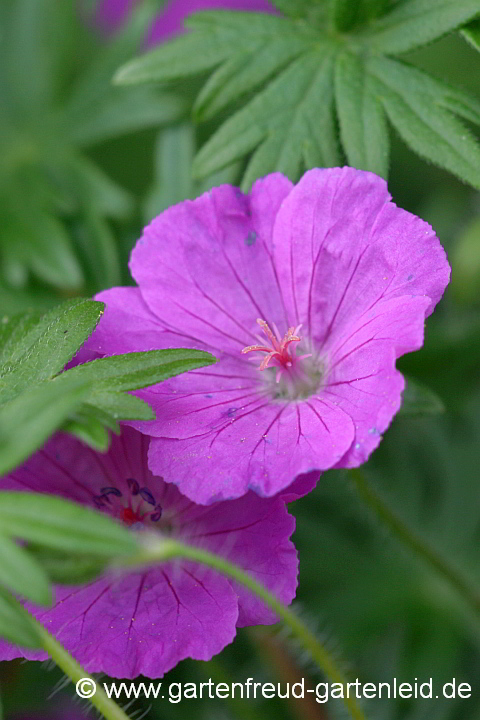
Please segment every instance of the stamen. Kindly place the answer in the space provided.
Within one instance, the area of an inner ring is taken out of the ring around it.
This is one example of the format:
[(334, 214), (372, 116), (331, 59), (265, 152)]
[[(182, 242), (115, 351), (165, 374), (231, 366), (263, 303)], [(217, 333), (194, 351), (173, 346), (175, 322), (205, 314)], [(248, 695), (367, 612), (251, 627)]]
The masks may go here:
[[(254, 351), (266, 352), (267, 356), (262, 361), (259, 369), (262, 371), (269, 367), (272, 361), (281, 370), (292, 367), (294, 358), (290, 353), (289, 346), (292, 342), (300, 342), (302, 338), (296, 334), (301, 327), (301, 324), (297, 328), (289, 327), (282, 340), (277, 326), (273, 324), (275, 335), (271, 330), (267, 322), (261, 319), (256, 319), (271, 344), (270, 346), (260, 344), (246, 347), (241, 351), (244, 354)], [(276, 382), (280, 382), (281, 373), (277, 372)]]
[(118, 488), (114, 487), (105, 487), (100, 489), (100, 491), (102, 494), (102, 496), (113, 495), (117, 497), (121, 497), (122, 495), (121, 491)]
[(163, 509), (161, 505), (157, 504), (155, 508), (155, 512), (151, 514), (150, 519), (154, 522), (156, 522), (160, 520), (162, 516)]
[(147, 488), (143, 487), (145, 488), (140, 488), (139, 493), (143, 500), (144, 500), (149, 504), (155, 506), (156, 502), (154, 497), (150, 491)]
[(126, 481), (130, 490), (132, 495), (135, 496), (139, 494), (139, 484), (136, 480), (132, 478), (128, 478), (127, 481)]
[[(147, 521), (157, 522), (161, 519), (163, 510), (162, 506), (156, 502), (155, 498), (151, 491), (146, 487), (140, 487), (138, 482), (132, 478), (128, 478), (126, 481), (130, 492), (124, 494), (116, 486), (108, 486), (100, 489), (101, 494), (93, 497), (93, 500), (97, 508), (106, 510), (106, 509), (130, 528), (137, 529), (144, 526)], [(145, 510), (144, 502), (153, 507)], [(134, 501), (134, 496), (139, 499)]]

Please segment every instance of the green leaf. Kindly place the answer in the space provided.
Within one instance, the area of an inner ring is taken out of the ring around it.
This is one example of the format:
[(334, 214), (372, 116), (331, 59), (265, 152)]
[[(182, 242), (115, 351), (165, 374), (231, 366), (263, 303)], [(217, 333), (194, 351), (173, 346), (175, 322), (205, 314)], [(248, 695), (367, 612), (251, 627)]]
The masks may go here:
[(103, 102), (99, 105), (91, 105), (87, 113), (77, 114), (67, 126), (70, 139), (74, 144), (81, 146), (87, 146), (107, 140), (114, 137), (145, 128), (175, 122), (186, 112), (186, 105), (184, 100), (176, 95), (141, 87), (129, 89), (114, 87), (108, 100)]
[(306, 16), (308, 12), (312, 5), (311, 0), (296, 0), (294, 3), (290, 0), (273, 0), (273, 4), (283, 13), (288, 16), (295, 17), (302, 17)]
[(164, 82), (198, 74), (214, 67), (226, 59), (231, 52), (231, 41), (224, 38), (213, 38), (201, 32), (195, 32), (182, 35), (127, 63), (118, 70), (114, 77), (114, 82), (119, 85), (133, 84), (145, 82)]
[(0, 476), (5, 474), (20, 464), (32, 453), (45, 442), (48, 437), (58, 428), (75, 408), (80, 404), (87, 394), (89, 388), (80, 380), (73, 379), (64, 381), (61, 386), (50, 380), (30, 389), (0, 407)]
[(89, 274), (95, 287), (100, 288), (104, 286), (111, 287), (121, 284), (122, 276), (117, 242), (111, 227), (104, 217), (90, 205), (82, 214), (82, 221), (74, 228), (77, 241), (85, 258), (85, 264), (89, 269)]
[(6, 315), (1, 319), (0, 326), (0, 367), (11, 357), (14, 362), (14, 349), (23, 338), (38, 324), (42, 313), (31, 311), (26, 312), (17, 314), (10, 317)]
[(11, 595), (0, 587), (0, 635), (9, 641), (23, 647), (36, 648), (41, 647), (41, 641), (37, 633), (34, 625), (30, 620), (28, 615)]
[(0, 534), (0, 586), (6, 587), (11, 591), (22, 596), (27, 599), (41, 605), (51, 605), (53, 599), (49, 581), (45, 571), (32, 558), (28, 552), (14, 541), (4, 535)]
[[(405, 62), (384, 58), (380, 61), (384, 75), (389, 77), (393, 83), (418, 101), (428, 102), (434, 111), (437, 106), (449, 110), (480, 126), (480, 100), (459, 88), (454, 87), (433, 77), (427, 73)], [(373, 73), (382, 74), (379, 61), (370, 60), (366, 69), (373, 69)]]
[[(86, 382), (94, 383), (96, 392), (102, 390), (119, 392), (140, 389), (160, 382), (164, 380), (187, 371), (214, 364), (216, 360), (211, 354), (198, 350), (175, 348), (174, 349), (156, 350), (100, 358), (71, 369), (64, 375)], [(62, 375), (54, 381), (58, 383), (62, 381)]]
[(189, 123), (182, 124), (165, 129), (159, 133), (156, 144), (155, 159), (156, 183), (145, 204), (145, 213), (149, 221), (169, 207), (185, 199), (193, 197), (193, 183), (191, 175), (191, 167), (195, 150), (195, 140), (193, 126)]
[(106, 452), (109, 446), (110, 440), (108, 431), (100, 419), (84, 410), (85, 404), (84, 404), (70, 415), (66, 422), (62, 426), (62, 430), (76, 437), (83, 442), (99, 452)]
[(58, 584), (77, 585), (89, 582), (97, 577), (104, 571), (106, 564), (104, 559), (88, 555), (69, 555), (39, 546), (32, 544), (28, 544), (28, 551), (33, 557), (38, 564), (44, 571), (53, 583)]
[(404, 0), (395, 4), (392, 10), (374, 24), (360, 36), (365, 42), (369, 49), (390, 55), (403, 53), (426, 44), (457, 28), (479, 14), (479, 5), (478, 0)]
[(479, 299), (480, 275), (480, 217), (477, 216), (461, 231), (457, 238), (452, 252), (449, 257), (452, 267), (452, 274), (451, 291), (457, 301), (468, 303), (477, 304)]
[(123, 526), (104, 514), (56, 496), (43, 494), (2, 491), (0, 495), (0, 524), (3, 533), (15, 538), (22, 539), (66, 553), (73, 553), (81, 555), (89, 555), (101, 558), (115, 558), (133, 553), (138, 549), (135, 537)]
[(313, 38), (308, 28), (296, 28), (284, 18), (269, 14), (223, 11), (204, 11), (190, 16), (187, 21), (187, 25), (194, 32), (179, 36), (121, 67), (113, 80), (119, 84), (127, 84), (145, 82), (165, 82), (199, 74), (215, 67), (231, 56), (241, 46), (243, 53), (257, 53), (268, 40), (275, 36), (289, 36), (294, 35)]
[(71, 241), (62, 223), (52, 214), (39, 207), (27, 197), (22, 202), (23, 208), (17, 212), (14, 205), (8, 209), (2, 206), (2, 224), (0, 230), (0, 240), (6, 253), (24, 264), (39, 278), (57, 287), (72, 290), (78, 290), (83, 281), (83, 274), (73, 249)]
[[(2, 41), (8, 43), (8, 67), (17, 102), (27, 105), (44, 105), (53, 100), (68, 68), (71, 56), (69, 51), (75, 25), (75, 10), (70, 3), (58, 3), (53, 0), (45, 0), (41, 3), (33, 3), (29, 0), (16, 0), (12, 2), (6, 2), (8, 19), (5, 19), (9, 32)], [(50, 21), (55, 16), (55, 22)]]
[(0, 400), (5, 402), (35, 383), (48, 379), (60, 372), (94, 330), (103, 312), (103, 303), (78, 298), (68, 301), (45, 314), (36, 325), (32, 326), (26, 335), (17, 337), (16, 346), (11, 346), (9, 355), (0, 369)]
[(384, 110), (375, 93), (374, 88), (361, 59), (351, 54), (344, 53), (337, 56), (335, 78), (335, 95), (342, 142), (348, 160), (348, 164), (359, 169), (371, 171), (385, 178), (388, 174), (389, 148), (389, 140), (388, 129)]
[(332, 93), (333, 61), (332, 54), (325, 48), (298, 58), (247, 105), (228, 120), (224, 124), (202, 148), (195, 159), (193, 171), (197, 175), (204, 176), (228, 164), (263, 143), (252, 160), (243, 182), (243, 188), (247, 187), (256, 176), (277, 170), (295, 179), (300, 169), (304, 153), (316, 154), (325, 165), (336, 164), (337, 158), (334, 135)]
[(447, 169), (476, 188), (480, 188), (480, 147), (466, 127), (450, 112), (439, 105), (433, 103), (431, 95), (420, 92), (416, 73), (410, 75), (408, 67), (393, 60), (370, 58), (367, 63), (367, 69), (374, 81), (375, 91), (381, 101), (390, 120), (406, 143), (420, 155), (438, 165)]
[(196, 146), (194, 128), (190, 122), (166, 128), (160, 132), (157, 139), (155, 155), (155, 182), (144, 204), (144, 215), (147, 222), (171, 206), (188, 198), (194, 198), (216, 186), (224, 184), (237, 184), (239, 171), (238, 165), (234, 164), (225, 169), (221, 172), (210, 176), (201, 182), (195, 182), (192, 178), (192, 165)]
[(409, 377), (406, 380), (406, 385), (403, 394), (402, 404), (399, 413), (401, 415), (414, 415), (437, 414), (445, 412), (445, 407), (442, 400), (428, 387)]
[(66, 164), (65, 171), (67, 176), (66, 181), (70, 181), (85, 207), (90, 209), (94, 208), (106, 216), (118, 219), (122, 219), (129, 216), (133, 209), (133, 201), (131, 195), (107, 176), (101, 169), (87, 158), (80, 155), (73, 155)]
[(466, 26), (462, 28), (460, 32), (463, 36), (471, 45), (475, 49), (480, 52), (480, 18), (473, 21)]
[(94, 388), (88, 398), (88, 402), (114, 419), (131, 420), (151, 420), (155, 418), (155, 414), (148, 404), (142, 399), (124, 392), (104, 391)]
[(62, 426), (62, 430), (73, 435), (100, 452), (107, 452), (110, 443), (110, 439), (107, 429), (119, 435), (121, 430), (117, 420), (151, 420), (155, 418), (155, 414), (147, 403), (138, 397), (122, 392), (117, 392), (98, 390), (93, 387), (86, 394), (86, 401), (69, 416), (67, 420)]
[(341, 32), (347, 32), (355, 23), (359, 8), (360, 2), (351, 2), (351, 0), (330, 0), (330, 10), (331, 22), (336, 29)]
[(310, 48), (304, 37), (290, 34), (279, 36), (273, 36), (267, 40), (261, 39), (255, 49), (247, 51), (242, 47), (239, 53), (235, 54), (212, 75), (199, 94), (194, 106), (194, 112), (197, 120), (204, 120), (212, 117), (238, 98), (255, 89), (288, 64), (299, 55)]

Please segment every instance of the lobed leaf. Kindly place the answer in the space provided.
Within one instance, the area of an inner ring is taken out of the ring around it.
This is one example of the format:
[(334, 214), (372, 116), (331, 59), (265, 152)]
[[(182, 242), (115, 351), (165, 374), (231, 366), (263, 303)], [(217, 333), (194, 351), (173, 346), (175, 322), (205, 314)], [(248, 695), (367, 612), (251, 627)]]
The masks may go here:
[(105, 452), (109, 449), (110, 439), (107, 428), (108, 424), (103, 416), (101, 421), (93, 412), (89, 412), (85, 410), (85, 402), (80, 407), (70, 414), (68, 418), (63, 424), (61, 428), (64, 431), (74, 436), (87, 445), (100, 452)]
[[(100, 358), (71, 369), (64, 375), (85, 382), (91, 382), (95, 384), (95, 391), (119, 392), (140, 389), (148, 385), (152, 385), (184, 372), (213, 364), (217, 361), (211, 354), (198, 350), (174, 348), (174, 349), (155, 350), (144, 352), (139, 352)], [(61, 384), (62, 375), (54, 381)]]
[(388, 174), (389, 150), (389, 138), (385, 112), (377, 97), (370, 78), (366, 72), (362, 59), (349, 53), (344, 53), (337, 56), (335, 74), (335, 98), (340, 127), (341, 140), (347, 156), (348, 164), (359, 169), (371, 171), (385, 178)]
[(272, 36), (265, 40), (260, 40), (256, 48), (247, 51), (243, 48), (235, 54), (216, 71), (212, 75), (201, 90), (194, 105), (194, 112), (197, 120), (209, 119), (233, 102), (250, 91), (254, 90), (287, 65), (299, 55), (310, 48), (304, 37), (297, 35)]
[(68, 301), (46, 313), (36, 324), (32, 325), (26, 334), (16, 336), (15, 346), (10, 343), (10, 351), (0, 368), (0, 400), (4, 402), (10, 400), (33, 384), (46, 380), (61, 372), (95, 328), (102, 314), (104, 305), (98, 302), (81, 298)]
[(460, 31), (463, 36), (471, 45), (475, 49), (480, 52), (480, 18), (475, 20), (474, 20), (466, 26), (461, 29)]
[(29, 197), (23, 194), (21, 209), (16, 207), (18, 198), (7, 207), (2, 205), (2, 224), (0, 230), (0, 241), (6, 254), (10, 257), (23, 264), (40, 279), (64, 289), (78, 290), (83, 281), (83, 274), (75, 254), (72, 243), (63, 225), (51, 212), (47, 211)]
[(137, 550), (137, 544), (134, 536), (123, 526), (104, 514), (56, 496), (44, 494), (3, 491), (0, 494), (0, 522), (2, 533), (66, 553), (73, 553), (81, 555), (89, 555), (101, 558), (115, 558), (133, 553)]
[(131, 132), (154, 126), (176, 122), (186, 112), (186, 105), (182, 98), (172, 93), (160, 92), (145, 87), (131, 88), (127, 91), (117, 87), (108, 99), (104, 99), (100, 105), (91, 105), (87, 112), (76, 115), (67, 125), (68, 136), (71, 142), (82, 147), (97, 143)]
[(360, 3), (359, 1), (354, 3), (349, 0), (330, 0), (329, 7), (331, 24), (340, 32), (345, 32), (351, 29), (357, 19)]
[(421, 156), (440, 166), (445, 168), (475, 187), (480, 189), (480, 147), (466, 127), (450, 112), (439, 105), (433, 105), (431, 97), (420, 92), (415, 83), (409, 82), (402, 65), (394, 61), (381, 60), (371, 57), (367, 62), (367, 68), (373, 79), (375, 90), (383, 105), (390, 121), (407, 144)]
[(0, 407), (0, 476), (5, 474), (23, 462), (26, 458), (46, 441), (49, 436), (55, 432), (66, 419), (81, 403), (85, 398), (88, 392), (88, 386), (80, 380), (69, 379), (66, 373), (67, 380), (60, 385), (52, 381), (46, 381), (30, 389), (11, 400)]
[(426, 44), (457, 28), (475, 17), (479, 12), (479, 5), (478, 0), (402, 0), (402, 2), (396, 3), (391, 11), (380, 19), (370, 28), (364, 31), (361, 36), (370, 49), (389, 55), (404, 53)]
[(9, 641), (23, 647), (36, 648), (41, 647), (41, 641), (37, 633), (34, 625), (30, 620), (27, 614), (12, 596), (8, 592), (0, 587), (0, 637), (3, 637)]
[(333, 123), (333, 107), (329, 99), (333, 67), (331, 51), (325, 46), (314, 52), (302, 55), (293, 62), (261, 92), (242, 109), (229, 118), (201, 149), (194, 162), (193, 170), (196, 175), (204, 176), (227, 165), (263, 143), (252, 160), (243, 183), (244, 188), (249, 185), (260, 164), (263, 169), (262, 174), (278, 170), (294, 177), (300, 168), (306, 143), (313, 140), (318, 154), (324, 154), (325, 165), (336, 160)]
[(49, 581), (46, 573), (42, 568), (23, 547), (5, 535), (0, 534), (0, 585), (19, 595), (40, 605), (51, 605), (53, 597)]
[(225, 39), (213, 38), (204, 33), (196, 32), (179, 36), (172, 41), (164, 44), (121, 66), (114, 76), (114, 82), (119, 85), (133, 84), (145, 82), (164, 82), (199, 74), (218, 65), (231, 54), (231, 42)]
[(125, 392), (120, 392), (97, 389), (95, 386), (88, 397), (88, 403), (96, 409), (99, 413), (101, 412), (110, 417), (115, 421), (116, 419), (129, 420), (151, 420), (155, 418), (155, 414), (148, 404), (140, 398)]
[(46, 548), (33, 544), (28, 544), (28, 551), (38, 564), (44, 571), (53, 583), (58, 584), (75, 585), (84, 584), (93, 580), (104, 571), (106, 564), (105, 559), (90, 555), (68, 554)]

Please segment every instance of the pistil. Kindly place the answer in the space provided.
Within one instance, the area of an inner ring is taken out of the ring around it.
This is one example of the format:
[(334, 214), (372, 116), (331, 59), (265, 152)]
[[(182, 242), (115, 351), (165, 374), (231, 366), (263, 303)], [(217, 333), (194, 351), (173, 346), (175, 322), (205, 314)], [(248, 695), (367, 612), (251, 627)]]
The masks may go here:
[(282, 339), (275, 325), (274, 324), (275, 334), (270, 328), (267, 322), (261, 319), (257, 319), (257, 323), (259, 324), (271, 345), (254, 345), (245, 347), (241, 352), (244, 354), (254, 351), (258, 351), (267, 353), (258, 368), (262, 371), (273, 365), (277, 367), (276, 382), (279, 383), (283, 372), (289, 371), (296, 361), (312, 356), (310, 353), (297, 357), (295, 352), (291, 353), (290, 346), (293, 343), (301, 342), (302, 338), (298, 334), (302, 326), (292, 327), (289, 328)]

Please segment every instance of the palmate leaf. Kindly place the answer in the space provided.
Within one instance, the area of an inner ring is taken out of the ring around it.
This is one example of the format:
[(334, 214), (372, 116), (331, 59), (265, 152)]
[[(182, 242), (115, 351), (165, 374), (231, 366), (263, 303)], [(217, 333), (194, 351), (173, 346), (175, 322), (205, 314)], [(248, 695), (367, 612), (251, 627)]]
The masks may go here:
[(38, 604), (50, 605), (52, 601), (52, 594), (47, 576), (41, 567), (34, 561), (26, 550), (6, 535), (0, 534), (0, 585)]
[(332, 80), (333, 76), (333, 56), (329, 48), (323, 48), (314, 53), (304, 54), (296, 60), (271, 83), (264, 92), (260, 93), (244, 108), (227, 121), (213, 137), (202, 147), (194, 163), (194, 172), (201, 176), (211, 173), (256, 148), (243, 182), (243, 187), (248, 187), (257, 176), (278, 170), (291, 177), (297, 177), (304, 163), (308, 166), (328, 166), (338, 164), (339, 158), (336, 149), (333, 110)]
[(66, 302), (43, 315), (33, 312), (4, 318), (0, 326), (0, 475), (9, 471), (24, 460), (60, 427), (98, 450), (105, 451), (109, 445), (109, 431), (119, 433), (119, 420), (150, 420), (154, 418), (153, 410), (141, 399), (125, 393), (143, 388), (184, 372), (215, 363), (215, 358), (208, 353), (189, 349), (170, 349), (133, 353), (97, 359), (64, 371), (64, 367), (73, 357), (95, 328), (103, 312), (103, 303), (80, 298)]
[(480, 52), (480, 19), (476, 19), (463, 28), (460, 31), (463, 36), (476, 50)]
[(0, 522), (3, 534), (15, 538), (20, 538), (62, 552), (87, 554), (101, 558), (117, 557), (135, 552), (137, 544), (133, 534), (128, 532), (127, 528), (101, 513), (89, 508), (52, 495), (33, 493), (2, 491), (0, 495)]
[[(469, 131), (452, 113), (445, 109), (446, 102), (439, 92), (440, 83), (428, 83), (428, 76), (392, 60), (371, 58), (368, 62), (368, 72), (375, 81), (376, 92), (382, 103), (392, 124), (408, 145), (425, 158), (449, 170), (460, 178), (466, 180), (475, 187), (480, 188), (480, 146)], [(466, 110), (455, 103), (455, 98), (451, 98), (453, 106), (465, 116)], [(480, 114), (476, 121), (480, 122)]]
[[(2, 100), (0, 111), (2, 131), (0, 135), (0, 256), (4, 284), (28, 294), (29, 284), (43, 284), (53, 305), (60, 291), (91, 294), (105, 286), (119, 284), (119, 247), (107, 225), (109, 217), (123, 218), (133, 211), (133, 198), (107, 177), (85, 152), (93, 145), (140, 129), (174, 121), (184, 113), (184, 101), (172, 92), (164, 93), (155, 88), (121, 88), (111, 86), (111, 76), (118, 65), (140, 49), (154, 10), (140, 3), (125, 26), (109, 40), (95, 38), (77, 4), (53, 0), (2, 0), (0, 12), (0, 93)], [(87, 242), (97, 262), (96, 266), (85, 249)]]
[(20, 464), (48, 439), (75, 410), (87, 396), (88, 389), (85, 383), (72, 380), (59, 385), (50, 381), (46, 381), (30, 388), (0, 407), (0, 476), (5, 474)]
[[(210, 120), (230, 107), (235, 109), (200, 149), (193, 164), (194, 177), (204, 177), (244, 157), (250, 155), (242, 185), (247, 190), (255, 179), (272, 171), (281, 171), (295, 181), (306, 168), (342, 164), (338, 134), (348, 163), (356, 167), (373, 171), (386, 177), (389, 164), (389, 122), (418, 154), (480, 188), (479, 144), (455, 115), (480, 125), (480, 101), (474, 97), (433, 78), (413, 66), (387, 57), (433, 40), (467, 22), (479, 12), (478, 0), (404, 0), (394, 3), (389, 0), (362, 0), (353, 15), (343, 0), (333, 0), (328, 7), (326, 3), (276, 5), (286, 15), (282, 17), (259, 13), (203, 12), (189, 18), (190, 33), (165, 44), (121, 67), (116, 76), (117, 83), (166, 82), (212, 70), (193, 107), (196, 121)], [(341, 26), (341, 37), (331, 26)]]
[(406, 52), (430, 42), (455, 29), (467, 22), (480, 12), (478, 0), (403, 0), (394, 6), (391, 12), (381, 18), (370, 28), (365, 31), (363, 37), (374, 50), (385, 54), (392, 55)]
[[(67, 302), (47, 313), (31, 326), (21, 320), (13, 318), (14, 328), (9, 335), (8, 346), (3, 348), (4, 361), (0, 369), (0, 402), (5, 402), (12, 399), (34, 384), (47, 380), (60, 373), (76, 352), (94, 330), (103, 312), (103, 303), (78, 298)], [(20, 324), (23, 332), (19, 332)]]
[(371, 79), (365, 71), (363, 60), (354, 55), (345, 53), (337, 55), (335, 77), (335, 95), (342, 142), (349, 165), (371, 171), (385, 178), (388, 174), (389, 138), (385, 112), (376, 94)]
[(3, 637), (10, 641), (23, 647), (36, 648), (41, 647), (41, 640), (37, 633), (33, 624), (29, 620), (27, 615), (7, 590), (4, 590), (0, 585), (0, 637)]

